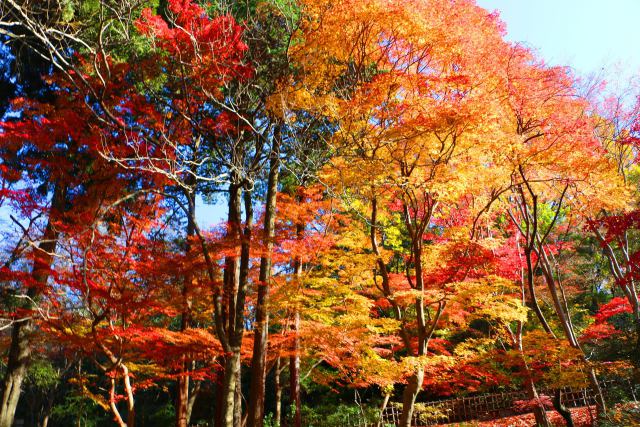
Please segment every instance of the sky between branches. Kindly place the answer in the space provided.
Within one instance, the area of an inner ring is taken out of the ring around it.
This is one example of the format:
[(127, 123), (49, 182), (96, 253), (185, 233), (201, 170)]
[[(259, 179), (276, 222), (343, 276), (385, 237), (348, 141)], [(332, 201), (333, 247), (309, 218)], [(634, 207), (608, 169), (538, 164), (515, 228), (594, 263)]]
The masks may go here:
[(521, 42), (537, 51), (551, 65), (570, 65), (580, 76), (600, 71), (604, 65), (607, 79), (624, 78), (640, 74), (640, 1), (636, 0), (476, 0), (478, 5), (491, 11), (498, 10), (501, 18), (507, 25), (507, 40)]

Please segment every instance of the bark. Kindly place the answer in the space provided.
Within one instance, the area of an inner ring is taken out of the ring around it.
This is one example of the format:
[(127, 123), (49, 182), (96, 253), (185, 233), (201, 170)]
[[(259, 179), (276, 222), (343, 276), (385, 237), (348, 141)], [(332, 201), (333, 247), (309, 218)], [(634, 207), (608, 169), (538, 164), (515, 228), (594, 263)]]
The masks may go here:
[(276, 199), (279, 176), (279, 147), (280, 141), (279, 128), (276, 128), (272, 150), (270, 154), (270, 165), (265, 210), (263, 236), (264, 254), (261, 258), (257, 294), (256, 313), (253, 350), (251, 369), (251, 378), (248, 409), (248, 427), (262, 427), (264, 423), (264, 414), (266, 367), (266, 361), (268, 341), (270, 279), (271, 279), (273, 241), (275, 233)]
[(274, 426), (279, 427), (281, 426), (282, 410), (282, 385), (281, 376), (285, 366), (286, 366), (286, 362), (283, 366), (281, 366), (282, 360), (279, 356), (276, 361), (275, 369), (275, 376), (274, 380), (275, 384), (275, 403)]
[(111, 412), (113, 413), (115, 421), (119, 427), (127, 427), (127, 425), (124, 421), (117, 407), (116, 402), (116, 394), (115, 390), (116, 386), (116, 377), (112, 377), (110, 383), (111, 383), (110, 392), (110, 398), (109, 400)]
[[(540, 403), (538, 403), (533, 410), (536, 422), (536, 426), (541, 427), (550, 427), (551, 425), (547, 417), (545, 407)], [(530, 400), (534, 400), (539, 402), (539, 396), (537, 390), (533, 381), (529, 378), (526, 382), (527, 392)]]
[(558, 317), (565, 336), (572, 347), (576, 348), (580, 348), (579, 344), (574, 332), (569, 313), (565, 309), (558, 287), (558, 283), (555, 278), (547, 255), (541, 240), (538, 240), (538, 245), (537, 253), (539, 257), (543, 275), (547, 284), (547, 287), (551, 295), (555, 311)]
[(424, 379), (424, 369), (420, 366), (409, 380), (409, 381), (403, 393), (403, 408), (400, 420), (399, 427), (411, 427), (415, 404), (416, 399), (418, 394), (421, 389)]
[[(411, 209), (408, 204), (404, 202), (403, 207), (404, 222), (411, 240), (411, 255), (413, 260), (415, 272), (415, 283), (412, 282), (407, 268), (406, 277), (411, 287), (421, 293), (415, 300), (418, 345), (417, 356), (423, 356), (427, 355), (428, 344), (445, 307), (445, 302), (439, 302), (437, 313), (431, 321), (427, 320), (424, 302), (424, 296), (425, 285), (423, 273), (422, 259), (423, 239), (424, 232), (430, 221), (435, 204), (429, 203), (428, 209), (420, 221), (412, 216), (411, 212), (418, 212), (417, 206)], [(411, 377), (403, 393), (403, 407), (399, 426), (404, 427), (410, 427), (412, 420), (417, 396), (422, 388), (424, 377), (424, 367), (416, 367), (416, 371)]]
[(189, 376), (185, 375), (178, 378), (177, 390), (176, 399), (176, 427), (188, 427), (188, 412), (189, 390)]
[(596, 400), (596, 407), (598, 414), (606, 417), (607, 407), (602, 390), (598, 381), (597, 376), (595, 371), (592, 367), (589, 371), (589, 382), (595, 394)]
[(241, 382), (242, 374), (241, 376), (242, 370), (240, 365), (240, 369), (237, 374), (236, 383), (235, 397), (234, 402), (234, 426), (244, 426), (242, 415), (242, 397)]
[(292, 423), (292, 427), (301, 427), (302, 423), (301, 416), (301, 405), (300, 382), (300, 367), (299, 340), (297, 333), (300, 322), (300, 316), (298, 311), (296, 310), (294, 314), (293, 325), (294, 330), (293, 349), (293, 354), (290, 358), (289, 366), (290, 376), (290, 396), (292, 408), (295, 412), (293, 416)]
[[(188, 374), (191, 362), (186, 355), (182, 355), (182, 371), (177, 382), (177, 386), (175, 403), (176, 409), (176, 427), (187, 427), (189, 420), (189, 394), (190, 378)], [(184, 332), (191, 325), (191, 313), (192, 303), (190, 295), (190, 290), (192, 278), (188, 271), (183, 278), (182, 297), (182, 307), (180, 331)], [(188, 221), (187, 226), (185, 252), (188, 259), (191, 251), (190, 239), (195, 235), (195, 193), (187, 190), (186, 194), (188, 207), (187, 218)]]
[(33, 323), (31, 320), (18, 322), (12, 327), (11, 344), (10, 348), (6, 374), (3, 382), (2, 399), (0, 403), (0, 427), (12, 427), (16, 409), (20, 396), (22, 383), (26, 375), (27, 368), (31, 353), (30, 339), (34, 328)]
[[(223, 427), (235, 427), (234, 423), (236, 395), (236, 384), (238, 380), (241, 367), (240, 357), (242, 332), (236, 329), (238, 315), (242, 318), (243, 312), (237, 313), (240, 298), (242, 258), (244, 250), (243, 237), (241, 227), (241, 214), (242, 192), (240, 185), (231, 183), (229, 190), (228, 236), (235, 240), (241, 248), (240, 257), (234, 255), (226, 258), (224, 275), (225, 301), (223, 317), (226, 321), (226, 338), (228, 345), (226, 349), (224, 377), (221, 391), (222, 395), (221, 422)], [(244, 307), (244, 296), (242, 296), (242, 310)], [(237, 180), (232, 178), (232, 183)], [(237, 339), (240, 332), (240, 340)]]
[(525, 247), (525, 257), (527, 265), (527, 288), (529, 292), (529, 300), (526, 305), (533, 309), (544, 330), (551, 336), (556, 337), (543, 314), (539, 304), (535, 290), (534, 277), (534, 268), (532, 262), (532, 251)]
[(125, 365), (122, 365), (123, 378), (124, 386), (127, 397), (127, 407), (128, 411), (127, 418), (127, 427), (135, 427), (135, 402), (133, 393), (133, 389), (131, 384), (130, 375), (128, 369)]
[(555, 393), (553, 401), (553, 405), (556, 410), (564, 419), (566, 423), (567, 427), (574, 427), (574, 424), (572, 418), (571, 412), (568, 408), (563, 405), (562, 400), (562, 392), (559, 388)]
[[(5, 375), (3, 379), (0, 391), (0, 427), (11, 427), (15, 417), (15, 413), (19, 400), (23, 383), (31, 356), (31, 340), (35, 325), (33, 319), (23, 319), (15, 322), (11, 329), (11, 340)], [(37, 249), (32, 270), (32, 277), (39, 287), (46, 284), (50, 276), (50, 269), (52, 265), (59, 235), (54, 224), (57, 214), (64, 211), (66, 198), (66, 188), (56, 183), (53, 192), (51, 209), (42, 240)], [(27, 297), (22, 304), (22, 308), (33, 309), (40, 292), (36, 287), (30, 287), (27, 291)]]
[(240, 361), (240, 347), (232, 347), (232, 353), (226, 359), (224, 381), (222, 391), (222, 426), (227, 427), (235, 427), (234, 421), (236, 396), (236, 382), (239, 376), (241, 362)]
[[(636, 339), (635, 350), (631, 356), (631, 359), (637, 369), (640, 369), (640, 303), (634, 277), (636, 273), (634, 264), (630, 263), (628, 235), (625, 233), (622, 238), (623, 258), (625, 264), (626, 274), (622, 267), (618, 258), (610, 243), (605, 238), (596, 225), (591, 222), (590, 226), (603, 248), (604, 253), (607, 257), (611, 271), (613, 277), (620, 287), (628, 300), (633, 310), (633, 315), (635, 319), (637, 336)], [(624, 281), (626, 276), (628, 276), (628, 280)]]
[(377, 424), (375, 425), (378, 427), (382, 427), (382, 422), (383, 422), (382, 418), (384, 414), (384, 412), (387, 406), (391, 396), (391, 392), (389, 391), (385, 392), (383, 401), (380, 408), (379, 416), (379, 420)]
[(238, 427), (240, 422), (238, 415), (241, 411), (241, 400), (237, 397), (241, 388), (240, 376), (241, 368), (241, 348), (244, 329), (244, 305), (246, 297), (246, 290), (249, 274), (250, 248), (253, 214), (251, 192), (244, 191), (245, 224), (242, 230), (241, 225), (241, 211), (240, 206), (242, 198), (242, 191), (238, 186), (232, 185), (230, 189), (229, 214), (229, 224), (231, 236), (240, 240), (240, 258), (238, 263), (237, 257), (227, 260), (229, 271), (224, 273), (229, 281), (227, 285), (228, 295), (228, 344), (223, 387), (223, 411), (222, 422), (224, 427)]
[(192, 414), (194, 405), (197, 397), (200, 391), (202, 383), (201, 381), (195, 381), (194, 384), (193, 390), (190, 392), (187, 405), (187, 412), (186, 417), (187, 425), (188, 425), (191, 419)]

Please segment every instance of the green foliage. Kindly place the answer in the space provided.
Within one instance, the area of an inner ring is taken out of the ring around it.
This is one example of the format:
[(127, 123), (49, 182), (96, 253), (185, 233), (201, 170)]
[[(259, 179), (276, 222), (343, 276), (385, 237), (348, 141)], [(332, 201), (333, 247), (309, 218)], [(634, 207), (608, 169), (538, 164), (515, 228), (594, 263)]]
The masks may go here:
[(51, 362), (46, 360), (36, 360), (30, 365), (27, 377), (27, 381), (30, 385), (42, 390), (50, 389), (56, 386), (60, 381), (60, 373), (55, 368)]
[(336, 405), (323, 405), (311, 407), (303, 404), (302, 411), (303, 424), (309, 427), (343, 427), (348, 421), (355, 422), (365, 423), (367, 422), (372, 423), (378, 420), (379, 416), (379, 412), (378, 408), (372, 407), (360, 407), (356, 405), (351, 405), (340, 404)]
[(149, 418), (151, 425), (158, 426), (165, 426), (171, 425), (175, 418), (175, 409), (172, 403), (169, 402), (164, 405), (160, 407), (151, 414)]
[(640, 403), (636, 402), (626, 402), (617, 405), (607, 413), (607, 416), (599, 419), (597, 425), (601, 427), (635, 426), (640, 424)]
[(109, 420), (109, 417), (101, 407), (92, 400), (86, 396), (71, 393), (66, 395), (64, 400), (61, 404), (54, 406), (51, 416), (52, 420), (59, 425), (78, 425), (84, 427), (96, 427), (105, 423)]

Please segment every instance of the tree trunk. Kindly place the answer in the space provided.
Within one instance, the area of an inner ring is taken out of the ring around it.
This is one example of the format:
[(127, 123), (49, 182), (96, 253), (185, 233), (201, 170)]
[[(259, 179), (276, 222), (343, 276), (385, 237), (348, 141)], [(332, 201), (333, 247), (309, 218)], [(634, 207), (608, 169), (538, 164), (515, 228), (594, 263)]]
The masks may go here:
[[(189, 400), (189, 390), (190, 378), (188, 374), (191, 362), (186, 355), (182, 355), (182, 374), (178, 377), (175, 403), (176, 407), (176, 427), (187, 427), (189, 420), (188, 408)], [(192, 304), (190, 292), (192, 277), (188, 271), (184, 276), (183, 280), (182, 295), (182, 308), (180, 330), (182, 333), (191, 326), (191, 312)], [(191, 244), (190, 240), (195, 234), (196, 229), (195, 224), (196, 207), (195, 204), (195, 193), (190, 189), (186, 194), (188, 206), (187, 219), (188, 220), (186, 234), (185, 254), (188, 261), (191, 251)]]
[[(225, 368), (222, 389), (222, 414), (221, 419), (223, 427), (235, 427), (234, 422), (236, 394), (236, 383), (239, 377), (240, 366), (241, 336), (238, 344), (236, 324), (238, 313), (236, 312), (239, 304), (240, 292), (241, 259), (237, 256), (233, 255), (226, 258), (224, 276), (225, 298), (226, 332), (228, 343), (225, 359)], [(232, 183), (229, 189), (228, 234), (231, 239), (235, 240), (235, 244), (241, 247), (241, 258), (242, 254), (241, 208), (242, 192), (240, 185), (234, 183), (238, 177), (232, 177)], [(243, 312), (238, 315), (243, 316)]]
[(390, 390), (385, 392), (383, 402), (381, 405), (379, 415), (379, 420), (376, 425), (378, 427), (382, 427), (384, 412), (387, 406), (391, 396), (392, 391)]
[(130, 374), (128, 368), (124, 365), (122, 365), (123, 377), (124, 386), (127, 397), (127, 407), (128, 411), (127, 418), (127, 427), (135, 427), (135, 402), (133, 392), (133, 388), (131, 384), (131, 379)]
[(190, 423), (194, 405), (197, 397), (200, 391), (202, 383), (201, 381), (194, 381), (194, 385), (193, 389), (189, 394), (187, 405), (186, 421), (187, 425)]
[(242, 415), (242, 393), (241, 386), (242, 370), (240, 364), (240, 368), (238, 371), (236, 381), (236, 385), (234, 405), (234, 426), (239, 427), (244, 425)]
[(589, 372), (589, 382), (594, 392), (596, 400), (596, 407), (598, 414), (606, 417), (607, 408), (603, 393), (597, 378), (597, 376), (595, 371), (592, 367)]
[(299, 343), (298, 332), (300, 320), (300, 316), (297, 309), (294, 314), (293, 326), (294, 330), (293, 350), (293, 354), (290, 358), (289, 366), (290, 376), (290, 392), (291, 406), (294, 413), (292, 421), (292, 427), (301, 427), (302, 423), (301, 416), (300, 376), (300, 366)]
[(270, 165), (265, 210), (263, 235), (264, 253), (261, 258), (257, 294), (256, 314), (253, 351), (251, 369), (251, 378), (248, 409), (248, 427), (262, 427), (264, 422), (265, 379), (266, 375), (266, 361), (268, 341), (269, 307), (269, 297), (272, 261), (271, 256), (275, 234), (276, 199), (279, 174), (279, 128), (277, 126), (273, 140), (273, 146), (270, 155)]
[(280, 366), (281, 362), (281, 358), (279, 356), (276, 361), (275, 370), (275, 376), (274, 380), (275, 384), (275, 406), (274, 423), (274, 427), (281, 427), (281, 417), (282, 399), (282, 395), (281, 376), (282, 370)]
[(22, 383), (25, 378), (29, 359), (31, 355), (30, 338), (34, 330), (33, 322), (29, 320), (16, 322), (12, 328), (11, 342), (5, 377), (3, 382), (2, 399), (0, 403), (0, 427), (12, 427), (16, 409), (20, 396)]
[(189, 377), (185, 375), (178, 378), (177, 390), (176, 399), (176, 427), (188, 427), (188, 412), (189, 390)]
[(403, 407), (399, 425), (399, 427), (411, 427), (412, 418), (413, 418), (415, 402), (418, 394), (421, 389), (424, 379), (424, 370), (422, 367), (418, 367), (416, 371), (407, 384), (403, 393)]
[(225, 371), (224, 382), (222, 390), (222, 426), (227, 427), (236, 427), (234, 424), (236, 393), (236, 382), (239, 376), (241, 362), (240, 361), (240, 348), (238, 347), (232, 349), (232, 354), (227, 357), (225, 365)]
[(238, 186), (232, 186), (230, 190), (229, 213), (229, 224), (231, 236), (239, 240), (240, 244), (240, 261), (235, 257), (227, 262), (230, 271), (224, 273), (230, 282), (226, 287), (229, 292), (228, 327), (227, 331), (229, 347), (227, 352), (223, 390), (223, 427), (239, 427), (238, 410), (241, 415), (241, 401), (237, 397), (241, 388), (240, 378), (241, 364), (241, 348), (244, 330), (244, 309), (249, 272), (250, 254), (250, 245), (252, 229), (253, 211), (251, 196), (251, 192), (244, 191), (245, 224), (243, 232), (240, 227), (241, 217), (240, 205), (242, 198), (242, 192)]
[[(31, 337), (35, 328), (34, 321), (30, 319), (16, 320), (11, 329), (11, 340), (6, 370), (0, 391), (0, 427), (12, 427), (21, 392), (21, 387), (26, 374), (31, 355)], [(42, 240), (37, 248), (32, 269), (32, 276), (35, 282), (40, 286), (46, 285), (49, 278), (59, 234), (54, 225), (56, 215), (64, 210), (66, 198), (66, 188), (56, 183), (53, 191), (52, 202), (49, 218)], [(23, 301), (22, 308), (29, 310), (34, 308), (34, 304), (40, 293), (39, 289), (31, 287), (27, 291), (27, 297)]]
[(562, 393), (559, 388), (555, 393), (553, 401), (553, 405), (556, 410), (564, 419), (566, 423), (567, 427), (575, 427), (572, 418), (571, 411), (562, 404)]
[[(523, 352), (522, 340), (523, 322), (518, 321), (515, 333), (512, 330), (509, 324), (504, 326), (510, 336), (512, 346), (519, 351), (520, 357), (522, 361), (524, 372), (522, 372), (528, 400), (536, 402), (536, 404), (533, 409), (537, 427), (550, 427), (551, 425), (548, 419), (544, 405), (540, 402), (538, 393), (533, 379), (531, 370), (528, 364), (525, 356)], [(522, 301), (524, 301), (524, 281), (522, 281)]]
[[(551, 425), (547, 417), (545, 407), (540, 403), (537, 403), (533, 410), (536, 422), (536, 427), (550, 427)], [(529, 400), (534, 400), (537, 402), (539, 402), (539, 396), (534, 383), (530, 376), (526, 381), (527, 392)], [(527, 375), (529, 375), (529, 369), (527, 368)]]

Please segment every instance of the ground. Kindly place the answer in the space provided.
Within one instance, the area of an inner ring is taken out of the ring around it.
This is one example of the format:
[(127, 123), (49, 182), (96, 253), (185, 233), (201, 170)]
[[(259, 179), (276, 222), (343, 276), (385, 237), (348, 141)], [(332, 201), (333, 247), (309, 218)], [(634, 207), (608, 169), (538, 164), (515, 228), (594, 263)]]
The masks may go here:
[[(474, 423), (456, 424), (438, 425), (437, 427), (453, 426), (484, 427), (528, 427), (535, 426), (535, 421), (533, 413), (487, 421), (479, 421)], [(589, 427), (592, 425), (591, 418), (589, 414), (589, 408), (584, 407), (582, 408), (575, 408), (571, 410), (575, 427)], [(555, 411), (548, 411), (547, 415), (552, 424), (559, 427), (566, 425), (561, 416)], [(591, 407), (591, 413), (595, 418), (595, 408)]]

